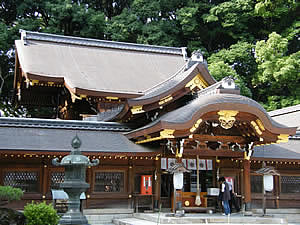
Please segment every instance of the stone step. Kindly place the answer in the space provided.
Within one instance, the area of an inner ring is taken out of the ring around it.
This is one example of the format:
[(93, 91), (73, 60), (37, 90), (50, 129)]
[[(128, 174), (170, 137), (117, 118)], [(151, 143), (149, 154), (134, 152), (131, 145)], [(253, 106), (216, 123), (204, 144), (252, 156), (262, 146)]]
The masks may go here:
[[(300, 214), (300, 208), (281, 208), (279, 209), (266, 209), (266, 214)], [(262, 209), (252, 209), (252, 212), (255, 214), (262, 214)]]
[[(161, 213), (150, 213), (148, 214), (136, 213), (132, 216), (137, 219), (144, 221), (149, 221), (154, 223), (169, 224), (207, 224), (207, 223), (212, 224), (222, 223), (245, 224), (287, 224), (286, 218), (282, 218), (270, 216), (260, 217), (262, 216), (246, 216), (237, 213), (230, 216), (224, 216), (220, 214), (191, 214), (187, 214), (183, 217), (174, 217), (168, 216), (171, 214)], [(112, 221), (116, 224), (116, 220)], [(120, 222), (124, 221), (121, 218)]]
[(122, 214), (132, 214), (134, 211), (134, 209), (117, 208), (99, 208), (97, 209), (84, 209), (83, 212), (85, 215), (90, 215), (107, 214), (117, 214), (115, 213)]
[(128, 218), (132, 217), (132, 214), (118, 214), (114, 213), (116, 214), (103, 214), (91, 215), (87, 214), (85, 215), (90, 224), (111, 224), (113, 223), (113, 219), (124, 218)]

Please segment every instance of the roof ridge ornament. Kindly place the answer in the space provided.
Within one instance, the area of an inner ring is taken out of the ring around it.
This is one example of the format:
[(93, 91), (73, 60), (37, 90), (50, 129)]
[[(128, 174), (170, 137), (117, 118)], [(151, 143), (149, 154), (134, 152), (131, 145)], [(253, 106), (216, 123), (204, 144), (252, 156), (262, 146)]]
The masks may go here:
[(224, 77), (222, 80), (222, 87), (225, 89), (234, 89), (236, 88), (235, 79), (233, 76), (226, 76), (228, 77)]
[(190, 68), (192, 66), (197, 63), (203, 63), (207, 68), (207, 61), (205, 60), (203, 55), (200, 49), (193, 51), (191, 57), (188, 61), (186, 68), (186, 70)]
[[(60, 43), (77, 45), (90, 46), (100, 47), (107, 48), (111, 48), (129, 50), (137, 51), (152, 52), (166, 54), (182, 55), (185, 60), (186, 51), (183, 49), (185, 48), (153, 45), (138, 44), (134, 43), (124, 42), (120, 42), (103, 40), (88, 38), (84, 38), (72, 36), (67, 36), (54, 34), (35, 32), (23, 30), (20, 29), (19, 31), (21, 34), (22, 40), (29, 40), (46, 41)], [(26, 42), (23, 43), (26, 45)]]

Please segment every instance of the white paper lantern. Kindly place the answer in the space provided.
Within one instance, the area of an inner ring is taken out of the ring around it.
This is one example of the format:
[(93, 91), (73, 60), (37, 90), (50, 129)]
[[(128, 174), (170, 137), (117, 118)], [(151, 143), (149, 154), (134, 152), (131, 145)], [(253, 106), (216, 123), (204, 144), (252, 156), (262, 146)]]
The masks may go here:
[(173, 180), (174, 188), (177, 189), (182, 189), (183, 187), (183, 173), (179, 172), (180, 173), (174, 173), (173, 176)]
[(264, 182), (264, 187), (265, 191), (272, 191), (273, 189), (273, 175), (265, 175), (263, 176)]

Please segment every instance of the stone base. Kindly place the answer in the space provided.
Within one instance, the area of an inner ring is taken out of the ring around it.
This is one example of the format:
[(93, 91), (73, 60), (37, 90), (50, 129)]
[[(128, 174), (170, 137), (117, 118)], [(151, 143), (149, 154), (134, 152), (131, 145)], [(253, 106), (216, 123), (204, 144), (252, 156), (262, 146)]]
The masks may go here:
[(80, 212), (68, 212), (62, 216), (59, 222), (59, 225), (89, 225), (87, 218)]

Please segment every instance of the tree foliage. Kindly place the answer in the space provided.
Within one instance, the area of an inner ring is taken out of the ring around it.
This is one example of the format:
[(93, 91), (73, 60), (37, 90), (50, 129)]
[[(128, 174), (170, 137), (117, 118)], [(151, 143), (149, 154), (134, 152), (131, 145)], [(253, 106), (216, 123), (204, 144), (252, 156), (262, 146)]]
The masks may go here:
[(15, 116), (19, 115), (36, 116), (36, 110), (26, 109), (21, 106), (17, 108), (12, 105), (14, 64), (14, 40), (19, 38), (19, 29), (108, 40), (147, 44), (173, 46), (178, 47), (187, 46), (189, 52), (200, 49), (208, 60), (210, 70), (217, 80), (229, 75), (235, 77), (242, 90), (242, 94), (249, 96), (262, 103), (269, 110), (299, 103), (299, 38), (300, 22), (298, 18), (299, 2), (292, 0), (213, 0), (209, 1), (203, 0), (196, 1), (190, 0), (50, 0), (37, 1), (24, 0), (2, 0), (0, 7), (0, 109), (6, 116)]

